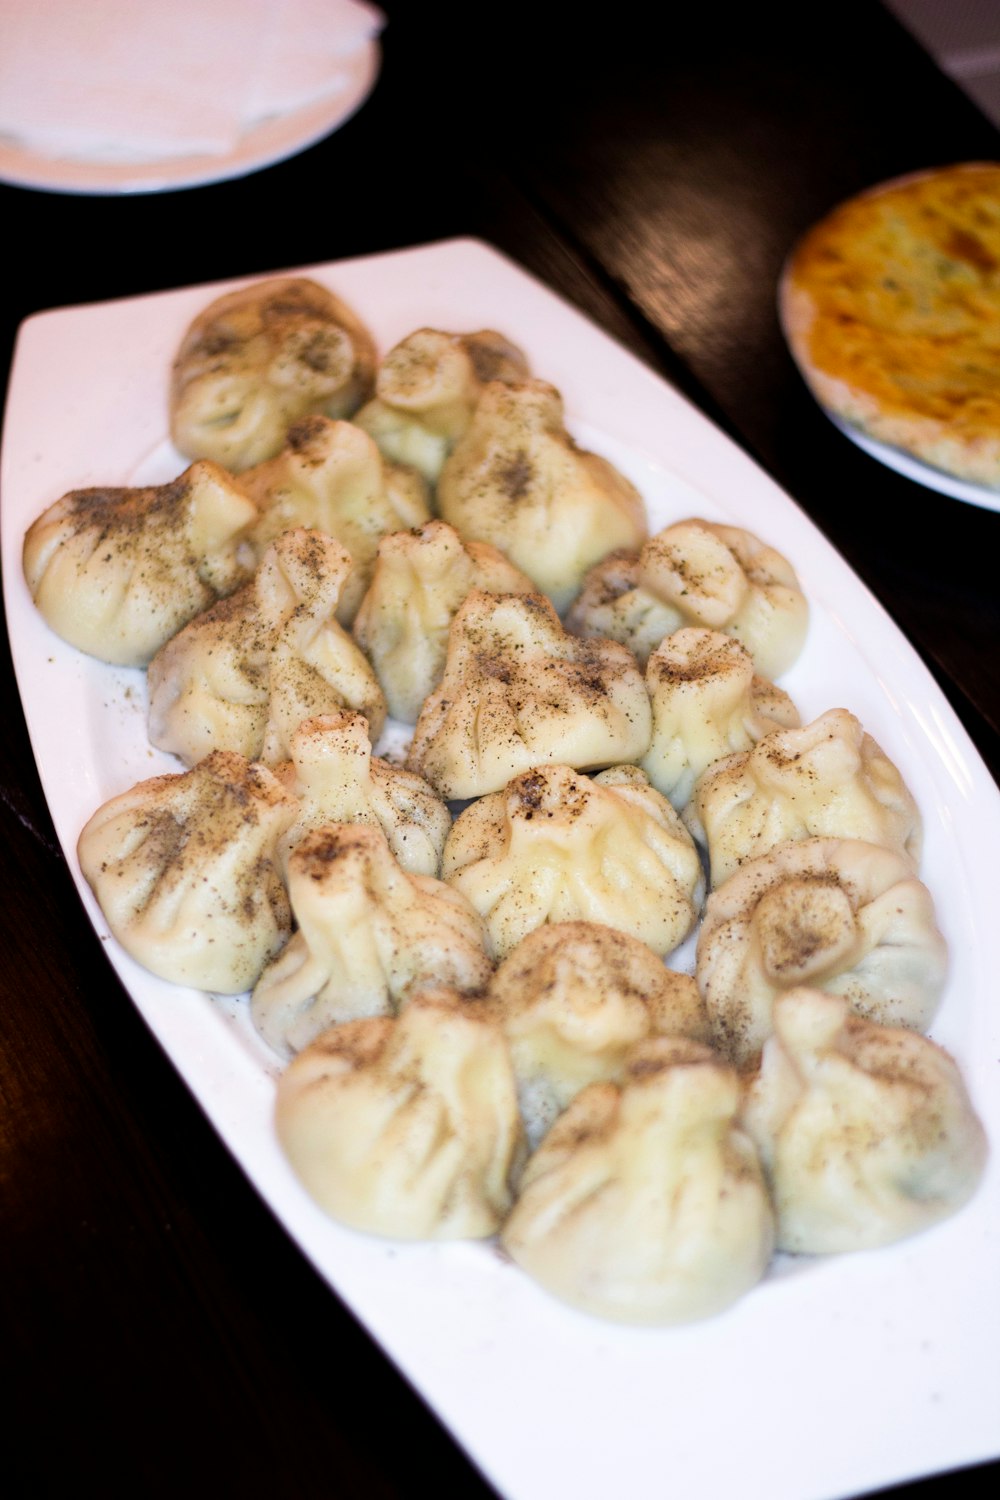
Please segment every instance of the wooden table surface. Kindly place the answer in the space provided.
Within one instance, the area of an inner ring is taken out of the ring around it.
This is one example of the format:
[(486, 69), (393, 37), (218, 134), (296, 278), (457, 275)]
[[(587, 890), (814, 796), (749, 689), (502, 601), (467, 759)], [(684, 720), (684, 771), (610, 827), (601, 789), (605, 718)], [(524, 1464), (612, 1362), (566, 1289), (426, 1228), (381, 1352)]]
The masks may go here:
[[(493, 13), (462, 6), (385, 4), (384, 67), (370, 102), (334, 136), (289, 161), (232, 182), (165, 194), (96, 198), (0, 187), (7, 265), (1, 314), (5, 371), (19, 321), (39, 309), (272, 270), (468, 234), (492, 241), (685, 391), (795, 497), (899, 622), (943, 687), (995, 777), (1000, 769), (1000, 592), (995, 585), (1000, 516), (926, 491), (875, 463), (837, 433), (815, 406), (792, 365), (775, 320), (775, 282), (797, 234), (836, 202), (866, 186), (924, 166), (998, 157), (998, 134), (877, 3), (841, 3), (821, 38), (762, 7), (613, 8), (591, 29), (579, 9), (508, 2)], [(0, 814), (5, 846), (0, 1053), (6, 1361), (14, 1389), (6, 1442), (25, 1496), (91, 1480), (105, 1493), (325, 1496), (410, 1497), (434, 1484), (471, 1497), (493, 1491), (306, 1262), (241, 1176), (115, 980), (76, 898), (38, 783), (4, 643)], [(969, 1470), (907, 1486), (908, 1496), (968, 1495), (978, 1474)]]

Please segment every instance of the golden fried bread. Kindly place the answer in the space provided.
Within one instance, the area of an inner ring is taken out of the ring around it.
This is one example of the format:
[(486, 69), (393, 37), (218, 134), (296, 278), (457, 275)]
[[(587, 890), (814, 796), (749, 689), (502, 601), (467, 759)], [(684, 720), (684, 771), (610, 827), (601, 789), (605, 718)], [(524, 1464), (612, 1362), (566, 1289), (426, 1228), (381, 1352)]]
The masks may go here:
[(794, 357), (819, 402), (836, 416), (946, 472), (986, 485), (1000, 486), (1000, 162), (957, 165), (900, 179), (871, 190), (841, 205), (805, 235), (785, 267), (780, 292), (782, 322)]

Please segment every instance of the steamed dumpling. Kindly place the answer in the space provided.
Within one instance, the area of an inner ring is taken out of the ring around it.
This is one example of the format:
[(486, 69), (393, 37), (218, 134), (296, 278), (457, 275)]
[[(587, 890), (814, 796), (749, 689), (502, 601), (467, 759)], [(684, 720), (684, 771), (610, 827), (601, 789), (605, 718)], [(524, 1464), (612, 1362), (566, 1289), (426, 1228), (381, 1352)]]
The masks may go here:
[(818, 1254), (878, 1247), (912, 1234), (955, 1212), (974, 1193), (987, 1155), (985, 1137), (955, 1063), (940, 1047), (911, 1030), (877, 1025), (852, 1013), (846, 1000), (809, 989), (794, 989), (779, 997), (774, 1006), (774, 1035), (765, 1043), (759, 1072), (749, 1087), (743, 1121), (758, 1145), (775, 1199), (779, 1249)]
[(754, 672), (751, 654), (732, 637), (717, 631), (688, 627), (669, 635), (650, 656), (645, 674), (652, 707), (653, 728), (650, 747), (641, 764), (655, 786), (679, 809), (686, 807), (698, 778), (717, 760), (734, 752), (748, 749), (777, 727), (798, 727), (799, 716), (789, 696)]
[(374, 439), (384, 456), (394, 463), (412, 465), (431, 485), (436, 483), (445, 459), (468, 427), (486, 382), (516, 383), (529, 377), (528, 363), (522, 351), (491, 329), (461, 336), (423, 327), (407, 336), (387, 353), (376, 374), (376, 395), (352, 419)]
[(149, 732), (152, 743), (192, 764), (216, 748), (234, 749), (272, 765), (289, 758), (291, 733), (304, 719), (349, 707), (365, 716), (376, 738), (385, 722), (385, 701), (368, 661), (334, 618), (340, 592), (351, 566), (343, 546), (318, 531), (295, 530), (283, 534), (269, 547), (251, 583), (190, 623), (155, 657), (149, 668)]
[(444, 844), (452, 822), (449, 810), (422, 778), (373, 755), (367, 724), (362, 715), (344, 712), (305, 720), (290, 736), (291, 761), (277, 769), (278, 776), (299, 801), (299, 813), (281, 843), (283, 860), (307, 832), (331, 823), (365, 823), (382, 828), (394, 857), (410, 873), (438, 876)]
[(535, 380), (512, 385), (494, 381), (485, 387), (469, 428), (443, 467), (438, 486), (439, 513), (465, 538), (488, 542), (500, 548), (562, 611), (577, 593), (587, 569), (613, 549), (641, 547), (648, 531), (641, 495), (606, 459), (577, 448), (565, 430), (561, 396), (551, 385)]
[(248, 537), (257, 517), (256, 506), (215, 463), (198, 462), (169, 484), (142, 488), (88, 489), (69, 492), (33, 523), (24, 540), (23, 569), (33, 599), (51, 628), (65, 641), (105, 662), (142, 667), (187, 622), (245, 582), (253, 572), (253, 550)]
[(117, 940), (144, 968), (173, 983), (224, 993), (240, 993), (252, 985), (266, 963), (282, 946), (290, 932), (291, 914), (277, 864), (276, 845), (296, 814), (296, 800), (263, 765), (249, 763), (242, 755), (219, 750), (186, 773), (153, 777), (101, 806), (83, 829), (78, 844), (79, 863)]
[(570, 921), (536, 927), (500, 964), (486, 991), (510, 1044), (522, 1111), (531, 1144), (535, 1145), (580, 1090), (591, 1083), (620, 1080), (630, 1048), (650, 1035), (664, 1034), (708, 1042), (712, 1038), (707, 1013), (693, 977), (669, 970), (646, 944), (621, 931), (596, 922)]
[(629, 645), (642, 660), (652, 647), (656, 630), (662, 621), (664, 636), (686, 625), (721, 631), (735, 637), (751, 653), (757, 673), (773, 680), (791, 667), (803, 647), (808, 624), (808, 606), (793, 568), (783, 555), (744, 529), (693, 518), (662, 529), (645, 544), (634, 567), (622, 566), (609, 575), (593, 575), (586, 580), (581, 598), (571, 613), (573, 628), (583, 634), (602, 633)]
[(946, 979), (947, 948), (937, 926), (931, 892), (916, 878), (911, 861), (894, 851), (855, 840), (817, 838), (787, 844), (745, 865), (709, 896), (698, 940), (697, 979), (711, 1018), (717, 1045), (738, 1065), (750, 1064), (771, 1032), (773, 1002), (783, 990), (805, 985), (845, 997), (857, 1013), (880, 1023), (926, 1029), (933, 1017)]
[(635, 767), (615, 767), (590, 780), (564, 765), (540, 766), (513, 779), (502, 792), (484, 796), (460, 813), (447, 840), (442, 868), (444, 878), (466, 896), (485, 921), (493, 953), (504, 958), (530, 931), (546, 922), (597, 921), (634, 936), (662, 956), (678, 947), (696, 923), (704, 887), (699, 855), (674, 809)]
[(676, 1324), (711, 1316), (731, 1305), (759, 1281), (769, 1263), (774, 1237), (771, 1207), (754, 1147), (737, 1122), (740, 1092), (737, 1076), (706, 1048), (687, 1040), (654, 1039), (640, 1044), (633, 1053), (622, 1084), (593, 1084), (576, 1097), (526, 1164), (516, 1204), (501, 1234), (504, 1247), (521, 1267), (555, 1296), (594, 1316), (635, 1324)]
[(764, 736), (753, 749), (731, 755), (711, 766), (696, 785), (687, 820), (697, 839), (708, 846), (713, 885), (719, 885), (745, 861), (764, 854), (785, 840), (824, 836), (864, 840), (907, 854), (917, 866), (923, 829), (917, 805), (897, 769), (852, 713), (834, 708), (803, 728), (777, 729)]
[(493, 595), (474, 588), (451, 624), (445, 675), (419, 714), (407, 765), (426, 777), (444, 798), (470, 798), (501, 789), (515, 774), (543, 763), (564, 763), (581, 770), (638, 760), (648, 748), (651, 728), (650, 706), (642, 676), (630, 652), (613, 642), (578, 640), (564, 632), (552, 605), (539, 594)]
[(260, 508), (261, 514), (252, 536), (259, 557), (274, 538), (295, 526), (319, 530), (341, 542), (351, 556), (352, 567), (341, 593), (336, 617), (349, 627), (369, 583), (379, 542), (387, 533), (420, 525), (430, 519), (426, 486), (414, 471), (386, 463), (371, 438), (349, 422), (314, 415), (297, 422), (288, 433), (285, 446), (277, 456), (241, 474), (240, 485)]
[(475, 541), (464, 542), (450, 525), (437, 519), (412, 530), (396, 532), (380, 541), (372, 579), (353, 625), (354, 636), (371, 660), (384, 691), (391, 716), (406, 723), (415, 725), (424, 701), (439, 684), (444, 671), (451, 621), (473, 588), (493, 593), (532, 593), (534, 584), (494, 547)]
[(433, 990), (417, 996), (398, 1018), (361, 1020), (328, 1029), (290, 1064), (277, 1083), (276, 1122), (278, 1138), (296, 1175), (319, 1206), (337, 1220), (362, 1231), (407, 1240), (482, 1238), (496, 1233), (511, 1204), (511, 1182), (524, 1152), (513, 1075), (503, 1036), (485, 1014), (446, 991)]
[(465, 993), (477, 991), (488, 981), (493, 968), (484, 950), (484, 929), (479, 917), (460, 893), (432, 877), (410, 874), (394, 859), (382, 829), (358, 823), (329, 825), (306, 835), (289, 857), (288, 889), (298, 930), (280, 956), (264, 971), (253, 992), (251, 1010), (254, 1023), (268, 1044), (281, 1053), (303, 1048), (331, 1024), (365, 1017), (392, 1014), (422, 987), (441, 983)]
[(580, 591), (565, 614), (565, 626), (571, 633), (584, 637), (600, 636), (620, 642), (632, 651), (640, 665), (645, 666), (650, 655), (665, 637), (679, 630), (686, 623), (681, 610), (639, 586), (640, 551), (621, 549), (613, 552), (592, 567), (586, 574)]
[(375, 347), (371, 335), (351, 309), (327, 289), (305, 278), (278, 278), (253, 284), (216, 299), (194, 319), (183, 340), (173, 366), (170, 405), (171, 438), (179, 451), (192, 458), (210, 458), (235, 473), (274, 456), (281, 449), (291, 423), (313, 412), (337, 418), (349, 416), (371, 392), (375, 362)]

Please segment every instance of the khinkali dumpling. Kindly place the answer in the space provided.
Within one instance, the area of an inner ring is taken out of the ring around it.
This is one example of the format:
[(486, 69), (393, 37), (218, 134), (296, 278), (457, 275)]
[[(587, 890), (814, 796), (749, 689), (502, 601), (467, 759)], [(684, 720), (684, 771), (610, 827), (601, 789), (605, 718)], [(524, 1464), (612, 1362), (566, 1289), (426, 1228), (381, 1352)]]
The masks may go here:
[(677, 947), (692, 929), (699, 913), (704, 887), (700, 858), (691, 838), (668, 801), (652, 788), (644, 774), (634, 766), (614, 767), (590, 780), (565, 765), (540, 766), (513, 779), (503, 791), (480, 798), (458, 816), (445, 845), (442, 876), (469, 899), (486, 923), (493, 953), (503, 958), (532, 930), (544, 923), (584, 920), (604, 923), (640, 939), (662, 956)]
[(302, 1049), (330, 1024), (394, 1012), (420, 988), (441, 983), (468, 994), (483, 988), (493, 969), (485, 953), (483, 923), (463, 895), (435, 878), (407, 873), (393, 856), (382, 830), (363, 824), (329, 825), (305, 835), (288, 861), (288, 889), (298, 930), (281, 954), (263, 973), (252, 995), (251, 1014), (260, 1034), (278, 1053)]
[(297, 422), (288, 433), (285, 447), (277, 456), (241, 474), (240, 485), (262, 510), (252, 536), (259, 557), (274, 538), (295, 526), (319, 530), (339, 540), (350, 554), (352, 567), (341, 593), (336, 617), (349, 626), (367, 589), (381, 538), (397, 530), (421, 525), (430, 518), (425, 484), (414, 471), (386, 463), (370, 437), (351, 423), (314, 415)]
[(438, 485), (439, 512), (463, 537), (488, 542), (502, 549), (561, 610), (571, 602), (589, 567), (615, 549), (640, 547), (647, 533), (644, 504), (637, 490), (607, 460), (578, 448), (565, 430), (562, 399), (555, 387), (534, 379), (515, 385), (493, 381), (485, 387), (468, 430), (443, 466)]
[(511, 1182), (524, 1153), (511, 1063), (502, 1034), (483, 1012), (444, 990), (422, 992), (397, 1018), (360, 1020), (329, 1029), (288, 1065), (277, 1085), (276, 1118), (277, 1135), (296, 1175), (325, 1213), (356, 1229), (399, 1239), (432, 1240), (487, 1237), (497, 1231), (511, 1204)]
[(380, 734), (385, 718), (385, 701), (371, 668), (360, 649), (334, 618), (340, 591), (350, 569), (350, 558), (341, 544), (317, 531), (296, 530), (284, 533), (268, 549), (251, 583), (190, 623), (159, 652), (148, 669), (150, 741), (191, 765), (215, 748), (235, 749), (273, 765), (290, 757), (290, 735), (304, 719), (346, 707), (365, 715), (374, 738)]
[(796, 708), (787, 694), (755, 673), (750, 653), (731, 636), (704, 628), (687, 627), (667, 636), (650, 656), (645, 674), (652, 707), (653, 728), (650, 748), (640, 763), (652, 782), (679, 809), (686, 807), (698, 778), (717, 760), (736, 751), (748, 749), (777, 726), (796, 727), (800, 723)]
[(216, 464), (199, 461), (168, 485), (139, 488), (95, 488), (70, 492), (43, 513), (25, 534), (23, 568), (33, 599), (51, 628), (65, 641), (106, 662), (142, 667), (184, 624), (251, 577), (255, 560), (248, 535), (257, 518), (257, 507)]
[(177, 449), (191, 458), (210, 458), (236, 473), (275, 455), (283, 445), (288, 428), (299, 418), (314, 412), (337, 418), (350, 415), (371, 392), (375, 363), (375, 346), (370, 334), (353, 311), (327, 289), (305, 278), (278, 278), (254, 284), (219, 297), (196, 317), (183, 339), (173, 366), (170, 406), (171, 435)]
[(645, 666), (651, 653), (665, 637), (679, 630), (686, 623), (681, 610), (639, 587), (640, 552), (621, 548), (610, 554), (592, 567), (585, 576), (581, 590), (565, 614), (564, 623), (571, 633), (584, 637), (600, 636), (615, 640), (629, 647), (640, 664)]
[(470, 798), (501, 789), (515, 774), (543, 763), (563, 763), (583, 770), (638, 760), (648, 749), (651, 727), (650, 706), (642, 676), (628, 649), (609, 641), (581, 641), (564, 632), (552, 605), (540, 594), (495, 595), (472, 589), (452, 623), (444, 676), (419, 715), (407, 764), (426, 777), (444, 798)]
[(361, 714), (344, 712), (307, 719), (290, 736), (291, 761), (276, 770), (280, 778), (299, 801), (299, 813), (280, 844), (284, 859), (306, 833), (327, 824), (361, 822), (382, 828), (394, 856), (409, 873), (438, 876), (443, 849), (452, 821), (448, 808), (422, 778), (373, 755), (367, 723)]
[(536, 1145), (557, 1116), (586, 1085), (620, 1079), (630, 1048), (650, 1035), (665, 1034), (709, 1042), (712, 1030), (694, 978), (668, 969), (646, 944), (619, 930), (595, 922), (571, 921), (541, 926), (530, 932), (498, 967), (486, 991), (510, 1044), (522, 1112), (531, 1144)]
[(805, 727), (771, 731), (752, 749), (728, 756), (709, 768), (697, 783), (686, 819), (699, 842), (707, 845), (713, 885), (721, 885), (745, 860), (760, 856), (786, 840), (825, 836), (864, 840), (907, 854), (917, 866), (923, 829), (918, 808), (898, 770), (854, 716), (845, 709), (832, 709)]
[(986, 1157), (986, 1141), (955, 1062), (939, 1047), (914, 1031), (878, 1025), (851, 1013), (846, 1000), (803, 988), (789, 991), (774, 1002), (774, 1034), (764, 1045), (759, 1073), (749, 1085), (743, 1120), (758, 1146), (775, 1200), (779, 1249), (820, 1254), (878, 1247), (912, 1234), (955, 1212), (975, 1191)]
[(413, 530), (396, 532), (380, 541), (371, 583), (354, 622), (353, 634), (372, 662), (387, 699), (390, 715), (406, 723), (415, 724), (424, 701), (440, 683), (444, 671), (451, 621), (473, 587), (493, 594), (532, 592), (535, 586), (494, 547), (475, 541), (463, 542), (456, 531), (444, 521), (434, 520)]
[(521, 382), (529, 376), (528, 362), (520, 349), (491, 329), (460, 336), (427, 327), (414, 331), (389, 351), (376, 372), (376, 397), (355, 414), (353, 420), (373, 437), (383, 454), (394, 463), (413, 465), (431, 485), (436, 483), (445, 460), (458, 439), (464, 435), (485, 384), (492, 381)]
[(711, 1018), (717, 1044), (738, 1066), (751, 1062), (772, 1030), (772, 1009), (777, 994), (804, 984), (846, 998), (857, 1013), (882, 1023), (925, 1029), (935, 1013), (946, 975), (947, 947), (937, 927), (931, 893), (916, 877), (911, 861), (894, 851), (855, 840), (816, 838), (784, 845), (744, 866), (709, 896), (698, 940), (697, 979)]
[(772, 680), (792, 666), (803, 646), (808, 624), (808, 606), (793, 569), (784, 556), (745, 529), (697, 519), (673, 523), (646, 542), (634, 567), (626, 561), (611, 573), (588, 576), (580, 599), (569, 615), (573, 629), (584, 635), (603, 633), (630, 646), (642, 660), (653, 646), (656, 629), (663, 623), (661, 639), (686, 624), (731, 634), (750, 651), (757, 673)]
[(277, 865), (276, 844), (297, 813), (297, 801), (266, 768), (232, 752), (216, 751), (189, 772), (155, 777), (106, 802), (91, 818), (79, 837), (78, 860), (117, 941), (143, 966), (169, 982), (222, 993), (239, 993), (250, 987), (290, 934), (291, 912)]
[(593, 1084), (578, 1095), (529, 1159), (520, 1182), (518, 1199), (502, 1232), (502, 1243), (516, 1262), (551, 1293), (585, 1312), (629, 1324), (676, 1324), (710, 1316), (728, 1307), (760, 1281), (773, 1249), (773, 1215), (754, 1146), (738, 1124), (739, 1078), (707, 1049), (690, 1040), (653, 1039), (634, 1049), (623, 1084)]

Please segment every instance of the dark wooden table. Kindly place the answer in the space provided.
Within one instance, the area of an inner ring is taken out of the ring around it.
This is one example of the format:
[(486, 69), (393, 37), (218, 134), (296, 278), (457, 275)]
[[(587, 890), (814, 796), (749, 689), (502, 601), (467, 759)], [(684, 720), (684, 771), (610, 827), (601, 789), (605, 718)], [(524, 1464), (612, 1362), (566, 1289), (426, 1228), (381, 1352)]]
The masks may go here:
[[(591, 32), (580, 8), (509, 3), (495, 9), (389, 4), (382, 76), (370, 101), (340, 132), (294, 159), (237, 181), (162, 195), (94, 199), (0, 187), (6, 259), (1, 313), (5, 371), (18, 322), (33, 311), (472, 234), (492, 242), (543, 279), (692, 397), (797, 499), (901, 624), (951, 700), (995, 776), (1000, 768), (998, 515), (922, 490), (856, 451), (817, 410), (792, 366), (775, 321), (775, 283), (794, 238), (831, 205), (865, 186), (922, 166), (998, 157), (998, 134), (878, 4), (848, 0), (827, 15), (823, 39), (762, 7), (611, 7)], [(459, 1449), (306, 1263), (244, 1180), (115, 981), (78, 903), (39, 789), (5, 646), (0, 814), (5, 848), (0, 1007), (4, 1344), (9, 1378), (4, 1471), (20, 1470), (18, 1494), (48, 1494), (88, 1482), (102, 1493), (324, 1496), (413, 1496), (432, 1485), (470, 1496), (492, 1493)], [(908, 1495), (970, 1495), (976, 1470), (908, 1486)]]

